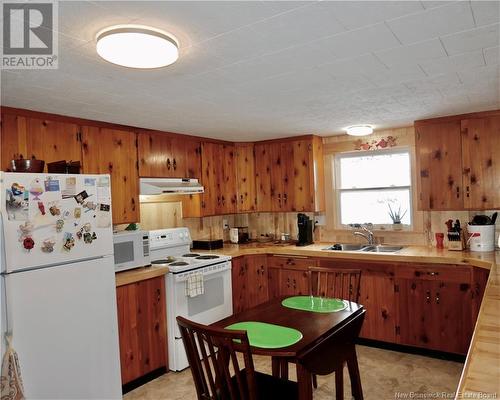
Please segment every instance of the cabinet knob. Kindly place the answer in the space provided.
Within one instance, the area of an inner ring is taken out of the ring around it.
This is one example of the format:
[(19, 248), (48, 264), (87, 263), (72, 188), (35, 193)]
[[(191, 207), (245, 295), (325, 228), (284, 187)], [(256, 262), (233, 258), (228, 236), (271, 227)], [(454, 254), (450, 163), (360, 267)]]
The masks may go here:
[(436, 294), (436, 299), (435, 297), (436, 303), (437, 304), (441, 303), (440, 302), (440, 295), (438, 291)]
[(169, 170), (171, 169), (171, 162), (169, 158), (168, 158), (166, 163), (168, 171)]
[(426, 291), (426, 302), (429, 303), (430, 303), (431, 298), (431, 294), (430, 291)]
[(432, 276), (438, 276), (439, 274), (439, 272), (427, 272), (427, 275)]
[(173, 169), (176, 170), (177, 166), (176, 160), (174, 157), (173, 162)]

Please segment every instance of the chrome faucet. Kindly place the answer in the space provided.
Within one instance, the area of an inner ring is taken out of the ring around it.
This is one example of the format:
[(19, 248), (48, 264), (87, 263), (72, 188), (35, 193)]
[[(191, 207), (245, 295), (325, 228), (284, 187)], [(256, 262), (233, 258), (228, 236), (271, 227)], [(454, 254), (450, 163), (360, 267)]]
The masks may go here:
[[(372, 231), (372, 230), (367, 227), (368, 223), (364, 225), (357, 225), (353, 226), (356, 228), (360, 228), (365, 232), (355, 231), (353, 233), (354, 236), (360, 236), (366, 239), (368, 243), (368, 245), (373, 245), (375, 244), (374, 235)], [(370, 228), (372, 227), (372, 224), (369, 224)]]

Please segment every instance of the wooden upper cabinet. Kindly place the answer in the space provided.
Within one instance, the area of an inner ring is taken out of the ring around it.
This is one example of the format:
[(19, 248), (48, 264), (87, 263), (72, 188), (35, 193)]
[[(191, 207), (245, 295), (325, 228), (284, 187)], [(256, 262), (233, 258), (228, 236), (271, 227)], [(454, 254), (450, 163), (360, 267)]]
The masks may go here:
[(255, 165), (256, 177), (257, 211), (289, 212), (298, 211), (320, 212), (324, 210), (324, 174), (322, 140), (318, 137), (297, 140), (287, 140), (279, 142), (269, 142), (255, 144)]
[[(46, 164), (51, 162), (64, 160), (71, 161), (81, 161), (82, 157), (79, 126), (75, 124), (44, 119), (31, 118), (10, 114), (2, 114), (2, 131), (1, 150), (2, 162), (1, 169), (5, 170), (10, 167), (9, 163), (11, 159), (23, 157), (24, 158), (34, 158), (44, 160)], [(47, 165), (44, 170), (47, 171)]]
[(205, 189), (202, 199), (202, 215), (207, 216), (211, 215), (232, 214), (236, 212), (236, 202), (237, 197), (236, 190), (235, 150), (234, 145), (214, 143), (207, 142), (202, 144), (202, 183)]
[(463, 208), (462, 187), (462, 162), (460, 138), (460, 120), (447, 122), (416, 126), (416, 147), (418, 195), (419, 209), (424, 210), (459, 210)]
[(500, 208), (500, 116), (493, 117), (461, 120), (461, 136), (463, 167), (463, 183), (465, 191), (464, 202), (465, 209), (491, 209)]
[(138, 133), (138, 145), (139, 175), (142, 177), (164, 177), (187, 178), (200, 178), (201, 161), (200, 156), (201, 153), (199, 141), (177, 136), (173, 136), (166, 133), (142, 131)]
[(251, 142), (250, 144), (235, 144), (235, 160), (236, 180), (237, 202), (237, 212), (250, 212), (256, 210), (256, 190), (255, 169), (254, 146)]
[(261, 212), (268, 212), (273, 210), (273, 198), (271, 192), (272, 188), (271, 181), (272, 183), (271, 171), (272, 165), (270, 144), (258, 143), (255, 146), (255, 172), (256, 186), (257, 210)]
[(5, 171), (10, 168), (10, 162), (12, 159), (25, 158), (27, 157), (27, 143), (26, 120), (27, 118), (11, 114), (2, 114), (0, 137), (0, 158), (1, 156), (0, 170)]
[(82, 130), (82, 141), (84, 173), (93, 174), (111, 174), (113, 224), (139, 222), (139, 192), (137, 162), (136, 134), (130, 131), (84, 126)]
[(79, 126), (75, 124), (63, 122), (46, 120), (31, 118), (27, 118), (26, 128), (29, 139), (27, 142), (27, 158), (34, 157), (38, 159), (44, 160), (46, 164), (51, 162), (63, 160), (72, 161), (82, 161), (82, 154), (80, 138)]
[(139, 176), (144, 177), (170, 177), (173, 172), (172, 139), (171, 137), (165, 134), (156, 132), (140, 132), (138, 135), (138, 150), (139, 172)]
[(219, 145), (220, 158), (223, 162), (221, 189), (221, 201), (220, 214), (232, 214), (236, 212), (237, 206), (236, 174), (235, 155), (235, 146), (231, 144)]
[(318, 136), (310, 140), (293, 141), (293, 169), (295, 177), (294, 186), (294, 207), (293, 211), (316, 211), (314, 212), (324, 211), (325, 204), (324, 181), (323, 148), (322, 141)]

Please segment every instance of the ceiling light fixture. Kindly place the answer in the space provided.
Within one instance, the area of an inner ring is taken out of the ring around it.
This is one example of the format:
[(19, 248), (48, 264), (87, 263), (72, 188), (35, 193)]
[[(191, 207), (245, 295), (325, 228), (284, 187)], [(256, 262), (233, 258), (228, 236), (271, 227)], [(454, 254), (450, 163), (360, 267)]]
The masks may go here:
[(115, 25), (102, 30), (96, 35), (96, 49), (98, 54), (106, 61), (122, 66), (133, 68), (145, 69), (165, 67), (174, 63), (179, 57), (178, 41), (173, 35), (155, 28), (139, 25)]
[(347, 127), (346, 130), (347, 134), (353, 136), (362, 136), (369, 135), (373, 133), (373, 127), (370, 125), (352, 125), (354, 126)]

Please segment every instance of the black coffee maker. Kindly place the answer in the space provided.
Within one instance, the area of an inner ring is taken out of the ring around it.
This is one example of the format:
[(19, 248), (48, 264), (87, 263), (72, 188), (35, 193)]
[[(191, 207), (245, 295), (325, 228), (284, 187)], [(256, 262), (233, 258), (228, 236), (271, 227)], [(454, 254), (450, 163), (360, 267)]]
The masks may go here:
[(300, 213), (297, 215), (298, 225), (298, 239), (297, 246), (304, 246), (308, 245), (313, 244), (313, 222), (306, 214)]

